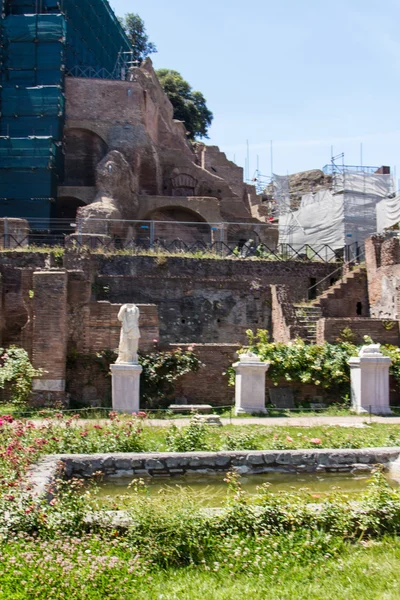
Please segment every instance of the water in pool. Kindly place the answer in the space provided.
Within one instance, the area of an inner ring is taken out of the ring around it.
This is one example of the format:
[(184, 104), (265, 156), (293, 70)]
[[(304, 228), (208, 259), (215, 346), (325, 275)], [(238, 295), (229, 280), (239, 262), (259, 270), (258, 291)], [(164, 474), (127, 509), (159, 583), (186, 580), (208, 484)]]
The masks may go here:
[[(244, 491), (251, 495), (257, 494), (257, 488), (263, 484), (268, 483), (270, 492), (276, 494), (283, 492), (298, 492), (305, 489), (310, 494), (313, 502), (321, 501), (331, 492), (338, 491), (355, 496), (366, 489), (371, 478), (370, 474), (353, 475), (346, 473), (309, 473), (305, 474), (283, 473), (269, 473), (245, 476), (240, 477), (241, 485)], [(164, 497), (171, 495), (175, 497), (180, 494), (189, 495), (199, 506), (208, 507), (220, 507), (226, 498), (228, 486), (224, 481), (225, 474), (217, 475), (202, 475), (182, 477), (162, 478), (148, 478), (144, 480), (146, 487), (146, 493), (152, 498), (159, 496)], [(98, 494), (99, 499), (106, 504), (112, 503), (129, 505), (129, 499), (134, 500), (134, 491), (128, 486), (133, 479), (127, 478), (119, 478), (117, 479), (105, 479), (99, 483)], [(392, 485), (398, 485), (394, 482), (389, 480)]]

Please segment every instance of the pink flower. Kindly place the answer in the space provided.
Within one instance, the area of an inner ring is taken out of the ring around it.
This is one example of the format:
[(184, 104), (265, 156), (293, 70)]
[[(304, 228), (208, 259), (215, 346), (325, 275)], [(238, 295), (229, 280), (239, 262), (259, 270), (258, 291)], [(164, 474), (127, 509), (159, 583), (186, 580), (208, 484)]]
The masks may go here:
[(313, 444), (320, 445), (322, 443), (321, 439), (317, 438), (313, 438), (312, 440), (311, 438), (311, 443)]
[(289, 436), (286, 437), (287, 442), (293, 442), (293, 439)]
[(193, 352), (194, 348), (192, 344), (191, 346), (190, 346), (187, 348), (188, 352)]
[(157, 339), (153, 339), (153, 343), (158, 343), (158, 340)]
[(145, 419), (146, 417), (147, 419), (147, 413), (142, 411), (139, 411), (138, 413), (138, 417), (141, 418)]

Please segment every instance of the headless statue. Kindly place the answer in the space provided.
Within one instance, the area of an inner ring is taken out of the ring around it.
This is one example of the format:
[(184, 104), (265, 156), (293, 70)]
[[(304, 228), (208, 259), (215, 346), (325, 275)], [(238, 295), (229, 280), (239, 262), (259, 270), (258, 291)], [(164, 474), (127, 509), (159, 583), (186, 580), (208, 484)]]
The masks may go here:
[(139, 322), (140, 313), (138, 307), (134, 304), (126, 304), (121, 307), (118, 315), (118, 319), (122, 325), (121, 330), (118, 359), (116, 360), (117, 364), (138, 364), (138, 346), (140, 337)]

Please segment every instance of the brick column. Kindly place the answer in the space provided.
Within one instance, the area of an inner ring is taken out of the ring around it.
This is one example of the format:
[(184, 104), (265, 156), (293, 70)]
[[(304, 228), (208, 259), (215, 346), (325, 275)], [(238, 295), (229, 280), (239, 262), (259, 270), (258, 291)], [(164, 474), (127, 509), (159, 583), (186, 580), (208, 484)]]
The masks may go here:
[(43, 369), (44, 373), (42, 378), (35, 380), (33, 386), (36, 401), (42, 403), (53, 403), (60, 402), (64, 404), (66, 400), (65, 389), (66, 366), (67, 326), (67, 271), (36, 271), (33, 276), (33, 350), (32, 355), (34, 367)]

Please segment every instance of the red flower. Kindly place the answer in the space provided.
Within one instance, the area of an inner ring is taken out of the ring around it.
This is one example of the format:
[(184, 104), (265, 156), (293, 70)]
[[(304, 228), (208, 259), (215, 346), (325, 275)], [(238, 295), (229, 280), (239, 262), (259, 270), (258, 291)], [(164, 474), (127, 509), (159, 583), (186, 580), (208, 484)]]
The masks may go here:
[(317, 438), (313, 438), (312, 440), (311, 438), (311, 443), (313, 444), (320, 445), (322, 443), (321, 439)]

